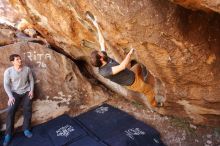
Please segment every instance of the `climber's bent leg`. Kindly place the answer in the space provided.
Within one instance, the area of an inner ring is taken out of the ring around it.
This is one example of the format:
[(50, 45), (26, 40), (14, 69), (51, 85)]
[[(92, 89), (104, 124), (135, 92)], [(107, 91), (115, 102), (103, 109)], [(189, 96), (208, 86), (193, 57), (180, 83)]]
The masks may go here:
[(143, 93), (147, 98), (148, 103), (150, 103), (150, 105), (154, 107), (157, 106), (157, 101), (156, 103), (154, 91), (151, 85), (144, 82), (143, 78), (142, 77), (142, 72), (141, 68), (142, 69), (140, 64), (135, 64), (131, 69), (135, 74), (135, 79), (134, 83), (130, 86), (127, 86), (128, 89), (138, 92)]

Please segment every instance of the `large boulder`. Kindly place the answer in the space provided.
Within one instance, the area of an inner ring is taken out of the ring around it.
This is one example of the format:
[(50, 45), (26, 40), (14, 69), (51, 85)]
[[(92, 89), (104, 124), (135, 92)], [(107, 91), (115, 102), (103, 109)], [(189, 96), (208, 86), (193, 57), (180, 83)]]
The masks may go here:
[[(76, 59), (88, 58), (92, 49), (99, 49), (95, 29), (85, 16), (86, 11), (90, 11), (97, 19), (106, 40), (106, 45), (112, 57), (120, 61), (125, 55), (128, 47), (132, 46), (136, 48), (134, 59), (144, 64), (155, 78), (154, 85), (156, 96), (162, 97), (165, 101), (164, 107), (157, 111), (162, 114), (177, 116), (191, 119), (194, 123), (215, 126), (220, 124), (220, 72), (220, 31), (219, 27), (220, 21), (220, 15), (215, 13), (210, 14), (200, 11), (197, 12), (185, 9), (168, 1), (154, 0), (139, 0), (135, 1), (113, 0), (94, 0), (86, 1), (82, 0), (72, 1), (42, 0), (44, 1), (32, 0), (9, 0), (13, 5), (20, 8), (21, 13), (25, 14), (29, 22), (52, 44), (61, 48), (65, 52)], [(217, 8), (219, 3), (213, 3)]]
[[(20, 42), (5, 46), (0, 47), (1, 60), (0, 65), (0, 82), (3, 83), (3, 74), (7, 67), (12, 66), (8, 58), (11, 54), (15, 53), (20, 54), (23, 59), (24, 63), (28, 66), (30, 66), (34, 75), (35, 84), (33, 108), (33, 119), (32, 117), (33, 124), (37, 124), (41, 123), (65, 113), (72, 115), (79, 113), (79, 111), (87, 110), (91, 107), (99, 104), (106, 100), (108, 96), (109, 96), (107, 92), (103, 92), (103, 90), (100, 86), (93, 85), (82, 75), (77, 66), (73, 61), (69, 59), (65, 56), (54, 51), (40, 44), (31, 42)], [(6, 109), (7, 105), (8, 98), (3, 88), (3, 84), (0, 84), (0, 110)], [(18, 112), (18, 114), (15, 122), (16, 127), (21, 125), (22, 123), (23, 116), (22, 112)], [(0, 120), (4, 122), (6, 114), (1, 114)], [(3, 125), (3, 130), (5, 127)]]

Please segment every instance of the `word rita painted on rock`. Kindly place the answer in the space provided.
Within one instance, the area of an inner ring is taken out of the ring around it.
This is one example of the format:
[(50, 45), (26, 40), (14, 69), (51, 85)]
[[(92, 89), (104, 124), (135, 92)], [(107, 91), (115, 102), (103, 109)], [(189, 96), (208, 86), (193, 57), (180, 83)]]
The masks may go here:
[(51, 60), (52, 58), (51, 54), (47, 53), (38, 53), (34, 51), (32, 52), (27, 52), (23, 54), (28, 57), (30, 61), (34, 61), (39, 65), (37, 66), (41, 68), (45, 68), (48, 66), (43, 62), (46, 60)]

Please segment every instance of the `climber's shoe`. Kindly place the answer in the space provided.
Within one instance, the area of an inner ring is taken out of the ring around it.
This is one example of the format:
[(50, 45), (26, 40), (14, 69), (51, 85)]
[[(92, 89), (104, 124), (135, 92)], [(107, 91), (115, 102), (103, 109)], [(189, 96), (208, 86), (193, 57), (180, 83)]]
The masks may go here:
[(157, 102), (157, 107), (163, 107), (165, 105), (161, 102)]
[(151, 102), (152, 107), (163, 107), (163, 103), (162, 102), (158, 102), (155, 100)]

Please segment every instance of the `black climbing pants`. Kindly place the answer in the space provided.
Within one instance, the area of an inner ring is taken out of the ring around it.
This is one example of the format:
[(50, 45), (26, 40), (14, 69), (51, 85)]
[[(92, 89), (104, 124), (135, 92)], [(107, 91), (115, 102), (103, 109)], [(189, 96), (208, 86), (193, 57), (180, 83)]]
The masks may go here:
[(7, 134), (11, 135), (13, 132), (14, 128), (14, 124), (15, 114), (18, 108), (21, 103), (23, 104), (23, 113), (24, 117), (23, 124), (23, 130), (30, 129), (30, 126), (32, 114), (32, 102), (29, 96), (28, 95), (29, 92), (27, 92), (23, 94), (18, 94), (13, 92), (13, 96), (15, 99), (15, 103), (11, 106), (9, 106), (8, 114), (6, 120), (6, 130), (5, 134)]

